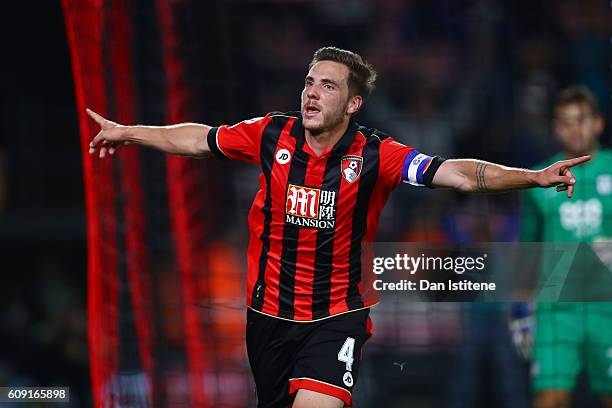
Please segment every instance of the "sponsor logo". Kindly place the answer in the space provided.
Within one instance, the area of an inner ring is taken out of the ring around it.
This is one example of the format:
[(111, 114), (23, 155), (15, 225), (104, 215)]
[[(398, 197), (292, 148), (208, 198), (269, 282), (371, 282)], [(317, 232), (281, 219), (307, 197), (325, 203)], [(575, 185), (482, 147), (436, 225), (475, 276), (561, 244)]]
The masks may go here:
[(289, 184), (287, 191), (285, 211), (285, 222), (304, 227), (325, 228), (332, 228), (335, 226), (336, 196), (336, 192), (301, 186)]
[(353, 378), (351, 373), (346, 371), (343, 377), (343, 383), (348, 387), (352, 387), (353, 385)]
[(563, 228), (574, 233), (577, 238), (582, 238), (598, 234), (601, 227), (603, 215), (603, 207), (600, 201), (596, 197), (586, 201), (578, 200), (574, 202), (564, 202), (559, 208), (560, 222)]
[(300, 216), (298, 217), (313, 218), (319, 218), (319, 207), (321, 190), (316, 188), (309, 188), (290, 184), (287, 192), (286, 209), (286, 214)]
[(597, 177), (596, 182), (596, 186), (597, 190), (600, 195), (605, 196), (612, 194), (612, 175), (608, 174), (604, 174)]
[(280, 164), (282, 165), (287, 163), (290, 161), (291, 157), (289, 150), (285, 149), (280, 149), (276, 154), (276, 161)]
[(363, 158), (359, 156), (348, 155), (350, 156), (344, 156), (341, 161), (341, 172), (344, 178), (347, 182), (351, 183), (356, 180), (359, 176), (361, 172), (363, 163)]

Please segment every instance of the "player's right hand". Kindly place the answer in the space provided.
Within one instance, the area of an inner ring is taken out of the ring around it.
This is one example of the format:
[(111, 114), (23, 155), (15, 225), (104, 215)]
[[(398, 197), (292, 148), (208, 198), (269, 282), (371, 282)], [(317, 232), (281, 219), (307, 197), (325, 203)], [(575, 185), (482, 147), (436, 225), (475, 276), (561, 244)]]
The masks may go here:
[(128, 135), (129, 127), (121, 125), (105, 118), (88, 108), (87, 107), (86, 111), (90, 117), (96, 121), (100, 126), (100, 130), (89, 145), (89, 153), (93, 155), (99, 146), (99, 158), (103, 158), (107, 153), (113, 155), (120, 146), (129, 144)]
[(567, 191), (567, 197), (571, 199), (572, 197), (576, 180), (572, 173), (571, 168), (591, 160), (592, 157), (587, 155), (565, 160), (559, 161), (542, 170), (537, 171), (536, 173), (539, 186), (547, 188), (555, 185), (558, 192)]

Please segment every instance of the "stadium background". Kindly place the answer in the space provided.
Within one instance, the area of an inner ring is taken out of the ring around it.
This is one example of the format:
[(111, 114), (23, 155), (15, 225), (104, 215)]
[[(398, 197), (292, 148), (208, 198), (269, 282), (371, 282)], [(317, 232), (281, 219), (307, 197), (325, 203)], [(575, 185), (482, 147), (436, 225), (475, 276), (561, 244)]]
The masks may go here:
[[(190, 120), (211, 124), (232, 123), (271, 111), (296, 109), (307, 63), (316, 47), (332, 44), (359, 52), (375, 65), (380, 75), (377, 89), (358, 119), (428, 153), (451, 157), (473, 157), (516, 166), (531, 166), (559, 150), (549, 129), (551, 99), (558, 88), (578, 81), (590, 87), (597, 95), (608, 124), (602, 142), (610, 146), (612, 14), (607, 1), (284, 1), (156, 1), (66, 0), (62, 2), (8, 2), (4, 7), (2, 117), (0, 143), (0, 245), (3, 283), (0, 287), (0, 385), (70, 385), (73, 406), (91, 406), (94, 398), (126, 406), (144, 406), (152, 391), (158, 406), (249, 406), (254, 400), (242, 339), (244, 258), (246, 242), (246, 217), (256, 184), (257, 170), (239, 164), (166, 158), (159, 153), (129, 148), (111, 161), (93, 161), (84, 154), (83, 143), (95, 134), (95, 126), (83, 117), (82, 104), (122, 122), (159, 124)], [(374, 310), (375, 336), (367, 347), (364, 367), (355, 396), (357, 406), (503, 406), (522, 406), (528, 398), (528, 367), (515, 356), (506, 331), (506, 309), (503, 305), (409, 304), (383, 303)], [(382, 215), (379, 240), (453, 242), (515, 240), (520, 202), (519, 195), (469, 196), (400, 188)], [(598, 406), (582, 384), (575, 398), (575, 406)]]

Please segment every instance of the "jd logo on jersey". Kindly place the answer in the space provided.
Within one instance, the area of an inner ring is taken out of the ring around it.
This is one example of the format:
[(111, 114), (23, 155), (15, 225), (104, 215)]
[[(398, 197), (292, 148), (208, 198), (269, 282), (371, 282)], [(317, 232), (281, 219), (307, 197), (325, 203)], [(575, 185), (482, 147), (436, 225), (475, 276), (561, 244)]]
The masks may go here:
[(341, 171), (344, 178), (347, 182), (351, 183), (356, 180), (359, 176), (361, 172), (363, 163), (363, 158), (359, 156), (348, 155), (343, 157), (341, 163)]
[(301, 186), (289, 184), (286, 197), (285, 222), (299, 226), (321, 228), (333, 228), (335, 224), (335, 210), (336, 192)]
[(280, 149), (276, 154), (276, 161), (280, 164), (282, 165), (288, 163), (290, 160), (291, 156), (290, 152), (286, 149)]

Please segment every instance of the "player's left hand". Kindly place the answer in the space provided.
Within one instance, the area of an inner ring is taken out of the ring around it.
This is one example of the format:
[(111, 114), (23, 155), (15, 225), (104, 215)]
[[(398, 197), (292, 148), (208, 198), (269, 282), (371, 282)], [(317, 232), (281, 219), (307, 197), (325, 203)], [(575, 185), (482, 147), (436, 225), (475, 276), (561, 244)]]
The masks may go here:
[(572, 197), (576, 180), (570, 169), (574, 166), (579, 165), (588, 161), (593, 157), (590, 156), (583, 156), (575, 158), (559, 161), (544, 169), (536, 172), (536, 182), (541, 187), (549, 187), (556, 186), (557, 192), (567, 191), (567, 197), (570, 198)]

